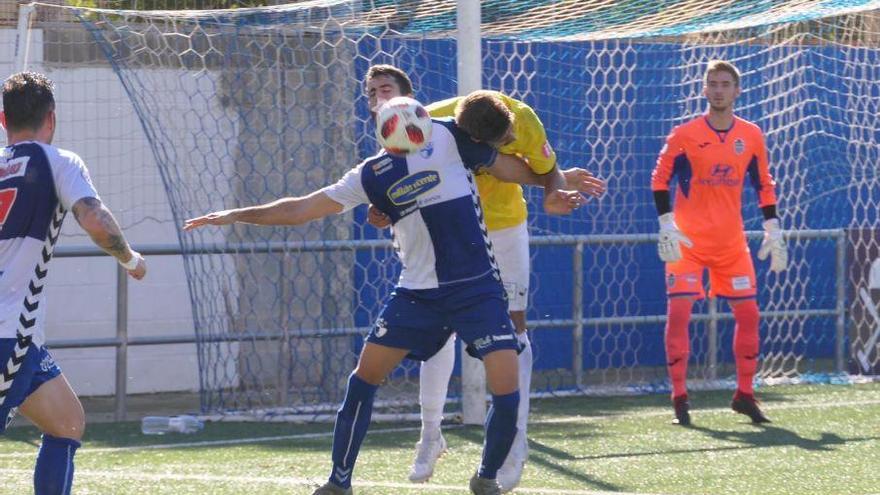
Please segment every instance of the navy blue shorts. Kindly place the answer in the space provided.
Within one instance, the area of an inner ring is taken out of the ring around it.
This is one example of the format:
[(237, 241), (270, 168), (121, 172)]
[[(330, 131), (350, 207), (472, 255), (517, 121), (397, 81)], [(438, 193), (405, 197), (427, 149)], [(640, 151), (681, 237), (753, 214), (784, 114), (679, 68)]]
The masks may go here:
[(453, 331), (467, 344), (471, 354), (479, 358), (497, 350), (505, 349), (520, 350), (509, 315), (505, 292), (501, 284), (493, 279), (477, 283), (458, 284), (454, 287), (420, 290), (396, 288), (386, 304), (366, 340), (384, 346), (409, 350), (408, 358), (423, 361), (429, 359), (442, 348)]
[[(43, 384), (61, 374), (61, 370), (57, 365), (46, 347), (37, 347), (32, 344), (28, 349), (24, 361), (13, 379), (11, 387), (2, 406), (0, 406), (0, 433), (4, 432), (9, 421), (11, 410), (19, 406), (34, 392)], [(12, 338), (0, 339), (0, 365), (5, 370), (12, 354), (17, 339)]]

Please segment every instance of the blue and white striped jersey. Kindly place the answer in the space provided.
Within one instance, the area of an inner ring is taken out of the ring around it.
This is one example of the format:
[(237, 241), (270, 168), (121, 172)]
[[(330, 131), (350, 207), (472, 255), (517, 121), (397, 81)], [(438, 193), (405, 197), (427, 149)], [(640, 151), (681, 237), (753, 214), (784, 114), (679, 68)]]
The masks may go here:
[(44, 342), (43, 327), (45, 315), (44, 287), (53, 250), (59, 234), (64, 215), (79, 199), (86, 197), (98, 197), (83, 162), (76, 154), (45, 144), (30, 141), (3, 148), (0, 152), (0, 338), (15, 338), (19, 335), (32, 335), (34, 344), (38, 346)]
[(409, 289), (434, 289), (456, 283), (479, 279), (490, 274), (498, 275), (472, 172), (493, 165), (498, 151), (487, 145), (475, 142), (450, 119), (434, 119), (431, 142), (419, 152), (405, 157), (381, 153), (366, 160), (348, 172), (335, 184), (324, 188), (323, 192), (347, 210), (361, 204), (371, 203), (391, 218), (394, 245), (403, 264), (398, 286)]

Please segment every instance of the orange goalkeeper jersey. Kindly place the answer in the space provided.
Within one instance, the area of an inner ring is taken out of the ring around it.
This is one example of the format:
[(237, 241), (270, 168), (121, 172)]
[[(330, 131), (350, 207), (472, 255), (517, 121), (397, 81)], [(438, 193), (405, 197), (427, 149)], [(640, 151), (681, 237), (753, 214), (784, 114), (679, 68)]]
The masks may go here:
[(747, 181), (757, 190), (760, 207), (776, 205), (775, 183), (769, 171), (767, 151), (762, 132), (757, 125), (737, 117), (727, 131), (713, 129), (705, 115), (674, 128), (667, 138), (652, 174), (652, 191), (668, 190), (673, 179), (677, 185), (673, 208), (677, 225), (695, 244), (694, 249), (703, 252), (729, 248), (742, 249), (746, 242), (741, 210), (743, 185)]

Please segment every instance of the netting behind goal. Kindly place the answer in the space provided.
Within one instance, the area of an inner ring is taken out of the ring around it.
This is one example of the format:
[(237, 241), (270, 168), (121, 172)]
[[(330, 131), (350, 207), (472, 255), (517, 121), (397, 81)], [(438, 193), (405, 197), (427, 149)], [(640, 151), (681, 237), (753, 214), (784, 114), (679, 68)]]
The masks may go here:
[[(790, 240), (791, 266), (783, 275), (768, 274), (766, 263), (757, 263), (761, 305), (764, 311), (762, 378), (804, 378), (843, 370), (868, 374), (877, 364), (869, 307), (851, 321), (843, 321), (843, 307), (863, 301), (856, 285), (868, 280), (870, 257), (877, 257), (879, 95), (877, 6), (871, 2), (803, 8), (796, 2), (700, 2), (641, 2), (596, 7), (584, 2), (483, 2), (483, 84), (529, 102), (543, 120), (563, 168), (583, 165), (609, 180), (610, 193), (571, 217), (548, 217), (536, 210), (541, 191), (530, 189), (530, 229), (534, 239), (530, 311), (536, 357), (533, 393), (659, 390), (666, 388), (663, 345), (664, 275), (650, 235), (657, 230), (648, 179), (662, 141), (672, 127), (704, 111), (701, 87), (705, 62), (713, 58), (731, 59), (744, 72), (738, 113), (765, 129), (785, 229), (805, 231)], [(361, 81), (369, 64), (393, 63), (412, 75), (419, 100), (432, 101), (456, 94), (455, 2), (313, 1), (276, 8), (196, 12), (134, 12), (42, 7), (37, 27), (47, 36), (92, 37), (114, 70), (139, 119), (164, 184), (174, 224), (207, 211), (264, 202), (286, 195), (301, 195), (333, 181), (376, 148)], [(310, 415), (331, 412), (340, 399), (365, 334), (399, 271), (384, 234), (364, 224), (364, 209), (353, 213), (296, 228), (237, 227), (181, 233), (197, 334), (202, 405), (206, 412), (271, 410)], [(702, 304), (692, 326), (692, 377), (706, 386), (723, 386), (732, 373), (732, 321), (726, 309)], [(418, 365), (405, 362), (382, 389), (381, 403), (399, 412), (415, 403)], [(761, 216), (752, 191), (744, 199), (747, 228), (759, 231)], [(855, 366), (858, 349), (865, 350), (869, 369)], [(827, 229), (859, 227), (858, 237)]]

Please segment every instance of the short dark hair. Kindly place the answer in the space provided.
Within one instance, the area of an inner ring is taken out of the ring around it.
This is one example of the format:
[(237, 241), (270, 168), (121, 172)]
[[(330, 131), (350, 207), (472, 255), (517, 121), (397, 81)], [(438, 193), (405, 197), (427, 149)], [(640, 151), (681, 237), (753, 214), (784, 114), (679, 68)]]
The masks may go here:
[(365, 85), (372, 79), (379, 76), (389, 76), (393, 78), (398, 85), (403, 96), (413, 95), (414, 91), (412, 82), (408, 75), (402, 70), (392, 65), (386, 64), (378, 64), (369, 67), (364, 82)]
[(33, 72), (20, 72), (8, 77), (3, 84), (3, 108), (6, 118), (7, 130), (16, 131), (28, 129), (35, 130), (40, 128), (49, 113), (55, 109), (54, 90), (54, 85), (45, 75)]
[(734, 64), (723, 60), (712, 60), (707, 65), (706, 71), (704, 75), (704, 82), (707, 82), (709, 74), (715, 72), (726, 72), (732, 75), (736, 87), (740, 85), (740, 73)]
[(471, 93), (462, 99), (457, 105), (455, 111), (455, 120), (458, 126), (476, 140), (486, 143), (493, 143), (502, 139), (513, 124), (513, 113), (501, 99), (495, 91), (479, 90)]

